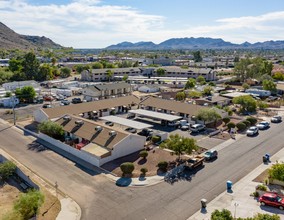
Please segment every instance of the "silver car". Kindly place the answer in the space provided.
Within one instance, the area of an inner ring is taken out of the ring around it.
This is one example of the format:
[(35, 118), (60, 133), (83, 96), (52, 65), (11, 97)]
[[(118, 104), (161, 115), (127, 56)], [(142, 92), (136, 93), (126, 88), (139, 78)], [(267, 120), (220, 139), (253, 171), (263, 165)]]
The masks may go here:
[(249, 128), (246, 133), (248, 137), (249, 136), (253, 136), (257, 134), (258, 134), (259, 130), (256, 126), (253, 126)]
[(260, 130), (263, 130), (269, 128), (270, 124), (270, 123), (266, 121), (263, 121), (259, 123), (255, 126)]

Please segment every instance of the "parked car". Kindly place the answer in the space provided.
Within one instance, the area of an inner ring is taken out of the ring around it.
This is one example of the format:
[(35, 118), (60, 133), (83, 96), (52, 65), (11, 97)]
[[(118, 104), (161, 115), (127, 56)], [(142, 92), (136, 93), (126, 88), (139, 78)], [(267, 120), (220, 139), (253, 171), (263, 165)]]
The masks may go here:
[(270, 124), (270, 123), (266, 121), (263, 121), (259, 123), (255, 126), (260, 130), (263, 130), (269, 128)]
[(205, 160), (208, 161), (218, 157), (218, 154), (217, 150), (211, 149), (213, 150), (210, 150), (204, 153)]
[(259, 130), (256, 126), (253, 126), (249, 128), (246, 133), (248, 137), (249, 136), (253, 136), (257, 134), (258, 134)]
[(104, 123), (106, 124), (104, 125), (113, 126), (114, 124), (114, 123), (110, 121), (108, 121)]
[(153, 130), (151, 129), (144, 128), (146, 129), (142, 129), (138, 134), (142, 136), (146, 136), (147, 137), (152, 136), (153, 132)]
[(70, 105), (70, 101), (68, 100), (63, 100), (60, 102), (64, 105)]
[(188, 130), (190, 125), (187, 120), (180, 120), (179, 122), (179, 126), (181, 130)]
[(55, 99), (51, 96), (45, 96), (43, 97), (44, 101), (53, 101)]
[(169, 123), (168, 121), (168, 126), (171, 127), (176, 127), (176, 128), (181, 124), (177, 121), (170, 121)]
[(127, 119), (131, 119), (135, 118), (136, 114), (134, 113), (128, 113), (127, 118)]
[(134, 128), (129, 127), (124, 130), (131, 133), (137, 133), (137, 130)]
[(192, 124), (194, 125), (190, 125), (189, 129), (193, 132), (199, 132), (204, 130), (205, 129), (205, 125), (199, 124)]
[(274, 116), (271, 118), (271, 122), (276, 123), (278, 123), (282, 121), (282, 117), (280, 116)]
[(284, 198), (279, 195), (276, 193), (270, 192), (272, 193), (266, 193), (262, 195), (259, 199), (260, 204), (263, 206), (265, 205), (277, 207), (282, 210), (284, 209)]
[(73, 105), (74, 104), (82, 103), (82, 102), (81, 98), (73, 98), (72, 101)]
[(53, 107), (49, 104), (45, 104), (41, 107), (44, 108), (51, 108)]

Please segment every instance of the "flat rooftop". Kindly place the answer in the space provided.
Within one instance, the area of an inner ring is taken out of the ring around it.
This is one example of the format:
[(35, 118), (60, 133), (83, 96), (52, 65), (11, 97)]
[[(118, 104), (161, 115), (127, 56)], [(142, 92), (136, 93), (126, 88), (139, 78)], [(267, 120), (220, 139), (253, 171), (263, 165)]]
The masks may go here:
[(131, 110), (128, 112), (133, 113), (138, 115), (145, 116), (150, 118), (154, 118), (162, 120), (171, 121), (175, 121), (183, 118), (184, 117), (173, 115), (168, 114), (152, 111), (142, 109), (138, 109), (136, 110)]
[(141, 129), (153, 127), (153, 125), (148, 124), (135, 121), (129, 119), (121, 118), (123, 117), (111, 116), (103, 116), (105, 117), (100, 117), (100, 119), (113, 122), (114, 123), (115, 123), (129, 127), (134, 128), (138, 130), (143, 130)]

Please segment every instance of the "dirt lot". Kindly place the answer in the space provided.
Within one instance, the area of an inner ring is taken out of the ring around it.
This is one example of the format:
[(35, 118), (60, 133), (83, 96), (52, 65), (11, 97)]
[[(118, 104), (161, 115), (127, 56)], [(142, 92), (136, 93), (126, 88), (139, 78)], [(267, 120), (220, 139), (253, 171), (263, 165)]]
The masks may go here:
[[(161, 161), (175, 161), (177, 158), (177, 156), (172, 154), (168, 151), (161, 149), (157, 148), (151, 149), (153, 150), (148, 151), (148, 156), (145, 161), (144, 159), (139, 157), (139, 151), (124, 157), (115, 160), (103, 165), (103, 168), (112, 172), (119, 176), (122, 176), (122, 173), (120, 169), (120, 165), (125, 162), (133, 162), (135, 167), (135, 169), (133, 172), (133, 176), (131, 177), (139, 177), (141, 173), (140, 169), (144, 167), (148, 169), (146, 176), (153, 176), (158, 174), (158, 169), (157, 164)], [(199, 153), (203, 152), (206, 150), (202, 148), (201, 148)], [(187, 158), (188, 157), (182, 156), (183, 159)]]
[[(12, 211), (14, 202), (17, 201), (18, 198), (21, 192), (21, 190), (15, 183), (11, 182), (8, 183), (2, 186), (0, 186), (0, 219), (2, 219), (5, 214), (11, 211)], [(61, 206), (59, 200), (48, 191), (44, 188), (40, 186), (45, 198), (44, 203), (41, 208), (39, 212), (38, 217), (37, 219), (42, 220), (55, 220), (58, 214), (61, 209)]]

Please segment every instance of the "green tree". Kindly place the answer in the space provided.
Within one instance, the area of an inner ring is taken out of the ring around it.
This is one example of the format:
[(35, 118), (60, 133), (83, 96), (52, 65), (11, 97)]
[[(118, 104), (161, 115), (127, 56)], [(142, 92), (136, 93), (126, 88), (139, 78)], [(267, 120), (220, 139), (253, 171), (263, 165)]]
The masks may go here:
[(129, 75), (125, 74), (122, 79), (123, 81), (127, 81), (128, 77), (128, 76)]
[(166, 161), (160, 161), (157, 166), (158, 166), (159, 169), (165, 172), (166, 171), (167, 171), (168, 166), (168, 162)]
[(16, 97), (22, 102), (25, 102), (32, 103), (35, 97), (36, 97), (36, 93), (34, 88), (31, 86), (26, 86), (20, 89), (18, 87), (15, 92)]
[(231, 122), (230, 121), (227, 125), (228, 129), (235, 128), (236, 127), (235, 123)]
[(255, 112), (256, 108), (256, 103), (255, 99), (248, 95), (249, 96), (242, 96), (233, 98), (233, 100), (232, 100), (234, 104), (239, 104), (241, 107), (240, 112)]
[(223, 211), (216, 210), (211, 213), (211, 220), (233, 220), (233, 218), (230, 211), (226, 209), (221, 210)]
[(6, 92), (5, 97), (11, 97), (12, 96), (12, 92), (8, 92), (10, 91)]
[(67, 78), (71, 76), (71, 69), (67, 67), (62, 67), (60, 70), (60, 76), (63, 78)]
[(246, 128), (246, 124), (242, 122), (240, 122), (236, 124), (236, 126), (238, 130), (238, 131), (242, 131)]
[(51, 60), (52, 65), (55, 66), (55, 65), (57, 61), (55, 57), (52, 57)]
[(25, 219), (29, 219), (33, 217), (38, 213), (39, 209), (43, 203), (44, 201), (44, 195), (39, 191), (35, 190), (31, 190), (26, 193), (22, 193), (20, 196), (19, 200), (14, 204), (14, 209), (19, 213), (20, 213), (24, 220)]
[(202, 95), (202, 93), (194, 90), (192, 90), (188, 92), (188, 97), (191, 98), (200, 98)]
[(245, 83), (243, 83), (242, 86), (244, 90), (249, 89), (250, 88), (249, 84)]
[(257, 123), (257, 119), (253, 117), (247, 117), (246, 120), (249, 121), (252, 126), (256, 124)]
[(9, 82), (12, 78), (14, 74), (10, 71), (9, 70), (5, 70), (1, 68), (0, 69), (0, 85), (2, 85), (4, 83)]
[(13, 162), (9, 161), (4, 161), (6, 162), (0, 163), (0, 174), (1, 178), (5, 181), (6, 180), (10, 177), (14, 175), (16, 171), (17, 167)]
[(284, 74), (281, 72), (275, 72), (273, 75), (273, 79), (281, 81), (284, 81)]
[(21, 71), (23, 67), (22, 64), (22, 60), (13, 58), (10, 60), (9, 61), (9, 70), (13, 72), (17, 72)]
[(165, 69), (161, 68), (159, 68), (156, 70), (157, 76), (159, 76), (160, 77), (165, 75), (166, 72)]
[(82, 65), (76, 65), (75, 67), (75, 71), (79, 74), (81, 74), (85, 69), (86, 68)]
[[(279, 216), (275, 214), (271, 215), (269, 214), (263, 214), (259, 213), (255, 215), (252, 220), (280, 220), (280, 216)], [(249, 219), (243, 219), (246, 220), (251, 220)]]
[(133, 163), (129, 162), (124, 162), (126, 163), (122, 163), (120, 166), (121, 172), (122, 170), (124, 176), (126, 174), (131, 175), (135, 168)]
[(197, 115), (197, 118), (200, 120), (204, 121), (204, 123), (209, 122), (213, 122), (214, 120), (215, 124), (220, 118), (221, 120), (221, 118), (220, 114), (217, 113), (215, 109), (211, 108), (208, 108), (204, 109), (200, 109)]
[(39, 62), (36, 57), (34, 53), (32, 52), (30, 52), (26, 54), (25, 53), (24, 58), (22, 64), (23, 68), (23, 72), (24, 72), (28, 80), (32, 80), (37, 78), (37, 75), (39, 71), (39, 66), (40, 66)]
[(103, 64), (99, 62), (96, 62), (92, 64), (92, 68), (95, 69), (103, 69), (104, 68)]
[(106, 76), (109, 81), (110, 81), (113, 76), (113, 74), (114, 74), (112, 70), (107, 70), (106, 72)]
[(176, 95), (176, 100), (180, 101), (185, 100), (186, 96), (185, 92), (178, 92)]
[(249, 74), (249, 70), (248, 66), (251, 64), (251, 60), (247, 58), (245, 59), (238, 60), (240, 61), (236, 63), (234, 68), (234, 72), (238, 79), (242, 82), (246, 81), (244, 80), (250, 77)]
[(284, 181), (284, 163), (275, 163), (277, 164), (273, 164), (271, 168), (268, 170), (270, 178), (282, 181)]
[(47, 135), (56, 139), (62, 139), (64, 132), (63, 127), (55, 122), (51, 121), (44, 121), (38, 125), (38, 130), (43, 133)]
[(226, 126), (230, 121), (230, 118), (226, 117), (222, 119)]
[(261, 101), (257, 101), (257, 104), (258, 108), (262, 110), (267, 108), (270, 106), (265, 102)]
[(206, 82), (205, 78), (202, 76), (198, 76), (196, 80), (196, 82), (198, 82), (200, 84), (205, 84)]
[(178, 157), (179, 160), (180, 158), (180, 156), (185, 153), (190, 154), (191, 154), (193, 150), (197, 150), (198, 149), (198, 145), (196, 144), (196, 140), (192, 138), (188, 138), (175, 134), (176, 135), (171, 134), (168, 139), (167, 139), (162, 143), (160, 145), (161, 148), (166, 148), (172, 150)]
[(196, 84), (196, 80), (193, 78), (189, 78), (187, 82), (186, 83), (184, 88), (187, 89), (194, 88)]
[(264, 80), (262, 83), (263, 89), (265, 90), (272, 91), (270, 92), (275, 93), (277, 90), (276, 85), (273, 81), (269, 80)]
[(143, 173), (141, 174), (145, 176), (148, 171), (148, 169), (144, 167), (140, 169), (140, 172)]
[(146, 159), (148, 155), (148, 152), (145, 150), (139, 152), (139, 156), (143, 158), (144, 159)]
[(206, 96), (208, 96), (212, 95), (213, 89), (211, 86), (205, 86), (203, 89), (202, 94)]
[(197, 51), (193, 52), (193, 54), (195, 63), (196, 62), (201, 62), (202, 60), (201, 52), (200, 51)]
[(51, 69), (50, 65), (46, 64), (44, 64), (40, 66), (39, 69), (39, 73), (36, 75), (35, 80), (40, 81), (50, 80), (53, 79), (52, 67)]

